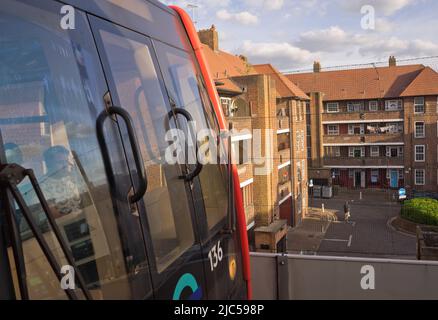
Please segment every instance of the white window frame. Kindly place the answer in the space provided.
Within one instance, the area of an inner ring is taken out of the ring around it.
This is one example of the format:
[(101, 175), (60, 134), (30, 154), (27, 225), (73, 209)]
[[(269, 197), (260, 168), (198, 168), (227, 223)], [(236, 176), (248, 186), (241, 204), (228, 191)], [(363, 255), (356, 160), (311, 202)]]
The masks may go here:
[[(426, 154), (426, 152), (425, 145), (414, 145), (414, 161), (417, 162), (425, 162)], [(421, 147), (423, 148), (423, 152), (417, 152), (417, 147)], [(417, 157), (417, 155), (422, 155), (423, 157), (423, 159), (422, 160), (418, 160)]]
[[(414, 137), (417, 138), (425, 138), (425, 131), (426, 127), (425, 126), (425, 122), (423, 121), (415, 121), (414, 124)], [(422, 124), (423, 130), (422, 134), (417, 134), (417, 124)]]
[(364, 111), (364, 103), (362, 102), (348, 102), (347, 105), (347, 111), (350, 112), (359, 112)]
[(349, 147), (349, 157), (351, 157), (355, 158), (354, 154), (356, 150), (358, 150), (359, 148), (361, 156), (359, 157), (365, 157), (365, 147)]
[[(425, 170), (423, 169), (414, 169), (414, 184), (417, 185), (425, 185), (426, 179)], [(417, 180), (417, 172), (423, 172), (423, 179), (422, 183), (419, 183)]]
[[(339, 135), (339, 125), (327, 125), (327, 134), (332, 136), (337, 135)], [(330, 130), (330, 127), (336, 127), (336, 130)]]
[(355, 128), (359, 127), (359, 134), (362, 135), (365, 133), (365, 129), (364, 124), (349, 124), (348, 127), (348, 133), (349, 135), (353, 135), (355, 134), (354, 131)]
[[(423, 97), (414, 97), (414, 114), (424, 114), (425, 112), (425, 98)], [(421, 107), (420, 106), (422, 107), (422, 111), (417, 111), (417, 107)], [(415, 100), (420, 99), (423, 101), (419, 103)]]
[(232, 104), (232, 99), (228, 97), (220, 97), (220, 101), (222, 108), (224, 108), (224, 104), (226, 105), (226, 109), (225, 116), (232, 116), (232, 112), (231, 108)]
[[(380, 155), (380, 147), (378, 146), (371, 146), (370, 149), (370, 156), (373, 157), (379, 157)], [(375, 148), (377, 148), (377, 152), (376, 153)], [(374, 148), (374, 152), (373, 150)]]
[[(385, 100), (385, 111), (394, 111), (403, 110), (403, 103), (401, 99), (393, 99), (391, 100)], [(395, 103), (396, 105), (396, 107), (392, 106), (394, 105), (390, 106), (392, 104)]]
[[(337, 102), (329, 102), (326, 104), (327, 112), (328, 113), (334, 113), (339, 112), (339, 103)], [(335, 106), (336, 108), (336, 110), (334, 111), (332, 110), (331, 112), (330, 107), (331, 107)]]
[(369, 110), (370, 112), (374, 112), (378, 111), (378, 101), (376, 100), (372, 100), (374, 101), (369, 101)]
[(396, 156), (397, 158), (402, 156), (403, 154), (403, 147), (393, 146), (386, 146), (386, 157), (388, 157), (392, 158), (391, 155), (391, 151), (392, 149), (396, 149), (397, 151), (397, 156)]

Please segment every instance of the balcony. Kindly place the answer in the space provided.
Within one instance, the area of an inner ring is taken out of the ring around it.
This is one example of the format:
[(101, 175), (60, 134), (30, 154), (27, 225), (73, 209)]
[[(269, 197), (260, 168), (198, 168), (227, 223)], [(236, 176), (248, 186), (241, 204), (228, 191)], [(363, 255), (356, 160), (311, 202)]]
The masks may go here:
[(349, 157), (324, 157), (324, 166), (356, 166), (360, 167), (365, 166), (373, 166), (371, 167), (377, 166), (381, 167), (392, 166), (404, 166), (404, 157), (365, 157), (361, 158)]
[(403, 110), (398, 110), (396, 111), (390, 111), (368, 112), (367, 111), (361, 112), (347, 112), (327, 113), (323, 113), (322, 120), (324, 122), (338, 122), (349, 121), (347, 122), (356, 121), (360, 122), (374, 120), (379, 120), (383, 122), (390, 121), (394, 119), (403, 119)]
[(387, 133), (385, 134), (374, 134), (352, 135), (345, 134), (341, 135), (324, 135), (323, 140), (323, 144), (332, 144), (336, 143), (343, 144), (349, 144), (372, 143), (388, 143), (386, 144), (404, 142), (403, 133)]

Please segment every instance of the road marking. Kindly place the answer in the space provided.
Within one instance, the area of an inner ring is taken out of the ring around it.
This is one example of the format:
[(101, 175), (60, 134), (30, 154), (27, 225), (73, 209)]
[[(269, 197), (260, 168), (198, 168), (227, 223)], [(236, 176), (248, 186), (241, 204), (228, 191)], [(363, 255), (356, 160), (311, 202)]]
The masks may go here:
[(347, 245), (347, 247), (350, 247), (351, 245), (352, 238), (352, 234), (350, 234), (349, 239)]
[(330, 241), (335, 241), (342, 242), (346, 242), (349, 240), (341, 239), (323, 239), (321, 240)]

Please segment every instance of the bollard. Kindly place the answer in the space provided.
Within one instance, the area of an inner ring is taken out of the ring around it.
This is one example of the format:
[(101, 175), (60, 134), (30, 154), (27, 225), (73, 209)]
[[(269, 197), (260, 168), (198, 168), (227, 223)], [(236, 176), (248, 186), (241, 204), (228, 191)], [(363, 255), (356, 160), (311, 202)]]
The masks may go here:
[(324, 213), (325, 212), (324, 203), (321, 204), (322, 213)]
[(360, 195), (360, 200), (362, 200), (362, 191), (360, 191), (359, 197)]

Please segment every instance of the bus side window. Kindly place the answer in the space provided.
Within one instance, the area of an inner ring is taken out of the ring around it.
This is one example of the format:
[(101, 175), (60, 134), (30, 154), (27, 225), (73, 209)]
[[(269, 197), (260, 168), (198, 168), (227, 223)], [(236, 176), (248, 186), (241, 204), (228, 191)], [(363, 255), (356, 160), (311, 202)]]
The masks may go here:
[[(148, 264), (140, 249), (130, 248), (129, 256), (125, 256), (127, 251), (123, 244), (119, 229), (95, 129), (96, 117), (104, 108), (102, 98), (107, 89), (91, 32), (85, 14), (79, 10), (75, 11), (76, 30), (67, 31), (60, 28), (60, 4), (54, 1), (40, 0), (35, 8), (30, 2), (3, 0), (0, 9), (0, 28), (2, 35), (0, 50), (0, 130), (8, 162), (17, 162), (25, 168), (32, 168), (57, 224), (70, 250), (92, 296), (96, 299), (134, 299), (130, 279), (134, 274), (145, 272)], [(19, 225), (25, 260), (27, 285), (31, 299), (64, 299), (66, 295), (17, 206), (15, 205), (16, 219)], [(18, 186), (39, 228), (61, 266), (67, 263), (53, 232), (27, 178)], [(106, 131), (115, 144), (120, 143), (118, 132), (114, 129)], [(143, 298), (149, 294), (146, 281), (142, 285), (144, 292), (138, 295)], [(79, 288), (76, 284), (76, 292), (80, 295)]]
[[(169, 46), (161, 42), (155, 41), (156, 49), (164, 79), (171, 95), (176, 101), (177, 107), (183, 108), (190, 112), (196, 123), (196, 131), (205, 130), (210, 130), (211, 134), (209, 139), (215, 140), (215, 135), (219, 134), (218, 129), (215, 123), (211, 123), (212, 117), (207, 115), (213, 113), (209, 105), (205, 110), (201, 96), (202, 85), (199, 81), (195, 67), (189, 54), (181, 50)], [(228, 206), (228, 193), (227, 170), (225, 165), (219, 165), (217, 159), (210, 158), (210, 162), (204, 165), (202, 170), (199, 176), (200, 180), (204, 205), (207, 217), (207, 221), (209, 230), (215, 228), (226, 217)], [(215, 153), (209, 153), (208, 157)]]

